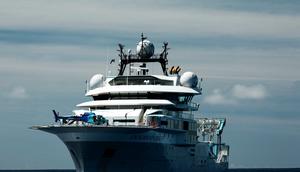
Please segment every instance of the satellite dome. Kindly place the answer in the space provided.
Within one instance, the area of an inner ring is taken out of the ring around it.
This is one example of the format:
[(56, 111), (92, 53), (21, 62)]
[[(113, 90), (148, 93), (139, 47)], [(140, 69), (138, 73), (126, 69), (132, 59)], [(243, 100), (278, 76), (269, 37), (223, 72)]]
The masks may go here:
[(101, 74), (97, 74), (93, 75), (89, 82), (89, 85), (90, 89), (93, 89), (100, 86), (100, 83), (104, 82), (103, 81), (103, 75)]
[(153, 43), (152, 43), (148, 40), (142, 40), (144, 41), (140, 41), (137, 46), (137, 51), (138, 55), (142, 58), (151, 58), (149, 57), (153, 56), (155, 48), (154, 47)]
[(192, 72), (187, 72), (183, 73), (180, 77), (180, 85), (187, 87), (193, 88), (197, 86), (198, 82), (198, 78), (197, 75)]

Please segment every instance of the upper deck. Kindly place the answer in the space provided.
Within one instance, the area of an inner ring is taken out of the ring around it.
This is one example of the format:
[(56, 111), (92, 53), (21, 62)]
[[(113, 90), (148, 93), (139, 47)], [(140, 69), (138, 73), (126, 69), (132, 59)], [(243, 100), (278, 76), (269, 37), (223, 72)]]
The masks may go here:
[(118, 76), (114, 78), (107, 78), (99, 87), (87, 91), (86, 96), (96, 96), (109, 94), (112, 95), (121, 95), (132, 94), (141, 95), (154, 93), (165, 94), (169, 94), (169, 93), (181, 95), (196, 95), (201, 94), (201, 88), (199, 87), (191, 88), (182, 86), (177, 83), (178, 77), (168, 77), (169, 80), (164, 79), (160, 79), (156, 77), (152, 76), (122, 76), (122, 77)]
[[(104, 76), (100, 74), (94, 75), (87, 84), (86, 96), (92, 96), (95, 101), (114, 100), (136, 100), (147, 99), (157, 101), (160, 99), (167, 100), (176, 105), (180, 105), (181, 109), (190, 109), (189, 106), (184, 106), (190, 104), (194, 95), (201, 95), (201, 82), (195, 74), (191, 72), (185, 72), (180, 75), (181, 68), (178, 66), (167, 67), (168, 61), (167, 57), (168, 55), (168, 43), (164, 42), (162, 47), (163, 49), (161, 53), (155, 54), (154, 51), (154, 45), (143, 36), (137, 47), (137, 50), (134, 54), (131, 50), (125, 51), (124, 45), (120, 44), (118, 49), (120, 58), (119, 63), (118, 75), (113, 77)], [(156, 75), (150, 74), (158, 70), (149, 70), (147, 63), (160, 63), (163, 75)], [(124, 75), (126, 69), (128, 69), (127, 75)], [(112, 64), (115, 60), (114, 58), (111, 62)]]

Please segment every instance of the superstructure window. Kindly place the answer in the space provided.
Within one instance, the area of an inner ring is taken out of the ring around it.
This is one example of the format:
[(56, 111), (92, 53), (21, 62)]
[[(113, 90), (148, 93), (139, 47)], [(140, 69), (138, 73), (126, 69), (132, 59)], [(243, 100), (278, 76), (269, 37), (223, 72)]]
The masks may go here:
[(152, 76), (141, 76), (143, 77), (137, 76), (118, 76), (109, 82), (110, 85), (173, 85), (173, 81), (171, 80), (164, 80), (156, 78)]
[(187, 121), (183, 121), (183, 130), (188, 130), (189, 128), (189, 122)]
[(178, 102), (181, 103), (187, 103), (191, 101), (193, 97), (194, 96), (179, 96), (178, 98)]
[(125, 122), (123, 123), (130, 122), (135, 122), (135, 120), (133, 119), (114, 119), (113, 122)]
[(163, 125), (167, 126), (168, 125), (168, 121), (161, 121), (160, 124)]

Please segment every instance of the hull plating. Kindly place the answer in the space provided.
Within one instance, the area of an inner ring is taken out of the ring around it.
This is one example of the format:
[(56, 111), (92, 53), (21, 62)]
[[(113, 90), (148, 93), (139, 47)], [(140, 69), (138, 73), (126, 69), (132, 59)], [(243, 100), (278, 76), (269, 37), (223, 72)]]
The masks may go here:
[(224, 164), (216, 163), (214, 159), (210, 158), (208, 154), (208, 143), (186, 144), (177, 144), (177, 136), (181, 140), (182, 132), (166, 131), (158, 130), (147, 128), (130, 128), (96, 127), (45, 127), (40, 129), (57, 135), (66, 145), (73, 159), (77, 172), (163, 172), (180, 172), (219, 171), (223, 171), (228, 168), (228, 164)]

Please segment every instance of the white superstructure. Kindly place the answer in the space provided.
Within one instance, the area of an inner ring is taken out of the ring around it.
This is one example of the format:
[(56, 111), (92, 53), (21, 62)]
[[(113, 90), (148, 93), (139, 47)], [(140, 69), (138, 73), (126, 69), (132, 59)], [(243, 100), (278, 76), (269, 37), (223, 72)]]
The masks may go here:
[[(78, 109), (73, 112), (79, 117), (85, 112), (91, 112), (96, 115), (91, 122), (80, 121), (72, 122), (61, 121), (60, 125), (35, 127), (41, 130), (56, 134), (67, 146), (73, 158), (77, 171), (119, 171), (153, 171), (175, 172), (184, 171), (222, 171), (228, 168), (229, 147), (221, 142), (221, 136), (226, 119), (194, 119), (194, 113), (199, 109), (199, 104), (192, 102), (193, 97), (201, 94), (201, 78), (191, 72), (181, 72), (180, 66), (167, 68), (168, 43), (164, 43), (162, 52), (156, 55), (154, 51), (154, 45), (142, 35), (142, 40), (138, 43), (137, 50), (135, 54), (130, 51), (126, 55), (123, 45), (119, 44), (119, 55), (120, 59), (118, 76), (108, 77), (101, 74), (95, 74), (87, 84), (86, 96), (92, 97), (93, 101), (83, 102), (77, 105)], [(161, 63), (162, 75), (153, 75), (146, 65), (153, 62)], [(125, 75), (126, 66), (128, 70), (128, 75)]]

